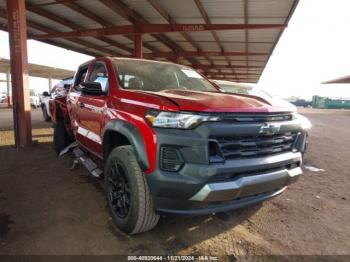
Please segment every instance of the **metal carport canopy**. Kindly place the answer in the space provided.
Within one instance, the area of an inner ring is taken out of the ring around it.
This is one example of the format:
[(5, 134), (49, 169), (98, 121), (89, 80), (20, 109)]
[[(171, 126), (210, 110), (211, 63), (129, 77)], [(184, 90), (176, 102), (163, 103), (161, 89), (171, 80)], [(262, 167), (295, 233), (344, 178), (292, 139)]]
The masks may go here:
[[(26, 0), (26, 7), (27, 27), (28, 37), (34, 39), (89, 55), (96, 56), (134, 56), (160, 60), (168, 60), (191, 66), (213, 78), (231, 80), (241, 82), (254, 82), (258, 81), (276, 44), (288, 22), (299, 0), (178, 0), (174, 1), (160, 0)], [(0, 23), (2, 29), (7, 30), (7, 22), (6, 1), (0, 1)]]
[(0, 0), (0, 29), (9, 30), (14, 121), (15, 141), (17, 147), (31, 145), (32, 141), (28, 78), (27, 47), (26, 43), (27, 37), (93, 56), (120, 56), (167, 60), (191, 66), (212, 78), (248, 82), (257, 82), (299, 1), (297, 0), (179, 0), (173, 1), (157, 0), (11, 0)]

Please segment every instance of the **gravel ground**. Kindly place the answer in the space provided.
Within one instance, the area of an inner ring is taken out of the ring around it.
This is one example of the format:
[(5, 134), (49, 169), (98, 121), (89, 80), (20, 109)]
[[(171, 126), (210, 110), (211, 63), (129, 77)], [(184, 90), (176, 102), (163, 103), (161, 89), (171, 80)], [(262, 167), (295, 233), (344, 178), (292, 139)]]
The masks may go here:
[(280, 196), (264, 203), (222, 214), (197, 217), (164, 217), (156, 228), (150, 232), (136, 236), (127, 236), (114, 227), (108, 212), (104, 195), (100, 182), (91, 179), (83, 168), (70, 170), (73, 159), (69, 154), (57, 159), (52, 148), (52, 131), (50, 124), (42, 121), (40, 110), (35, 110), (32, 115), (34, 139), (38, 141), (34, 147), (17, 150), (12, 147), (13, 139), (10, 122), (12, 113), (8, 110), (0, 108), (0, 254), (175, 254), (201, 254), (245, 256), (250, 255), (336, 255), (350, 254), (350, 160), (350, 111), (302, 109), (302, 113), (311, 119), (314, 126), (310, 134), (310, 148), (303, 163), (324, 169), (324, 172), (305, 172), (301, 179)]

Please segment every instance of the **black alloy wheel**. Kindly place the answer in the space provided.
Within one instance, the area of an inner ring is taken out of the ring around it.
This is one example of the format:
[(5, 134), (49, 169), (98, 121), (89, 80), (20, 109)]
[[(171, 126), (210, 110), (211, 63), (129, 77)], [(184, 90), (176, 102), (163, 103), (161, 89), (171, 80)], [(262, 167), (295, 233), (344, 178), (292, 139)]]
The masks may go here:
[(153, 197), (147, 184), (146, 176), (143, 172), (140, 167), (133, 148), (131, 145), (125, 145), (113, 149), (108, 156), (104, 170), (104, 179), (107, 202), (112, 219), (116, 226), (124, 232), (131, 235), (136, 234), (150, 230), (155, 227), (159, 220), (159, 216), (155, 211), (155, 205), (153, 201)]
[(120, 163), (115, 163), (112, 168), (110, 176), (108, 178), (108, 195), (112, 204), (113, 210), (118, 217), (124, 218), (128, 215), (130, 208), (131, 199), (129, 182), (126, 175), (126, 170)]

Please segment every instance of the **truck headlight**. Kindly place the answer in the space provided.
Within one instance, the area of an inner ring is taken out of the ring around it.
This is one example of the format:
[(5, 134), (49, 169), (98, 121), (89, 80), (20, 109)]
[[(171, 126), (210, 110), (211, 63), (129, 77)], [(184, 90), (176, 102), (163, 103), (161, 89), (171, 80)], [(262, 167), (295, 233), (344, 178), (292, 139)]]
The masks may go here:
[(180, 112), (182, 113), (174, 112), (162, 111), (150, 110), (145, 116), (151, 126), (155, 127), (166, 128), (190, 129), (194, 128), (201, 124), (201, 123), (206, 122), (219, 121), (221, 117), (217, 116), (203, 115), (199, 114), (187, 113)]
[(312, 124), (309, 120), (309, 119), (304, 116), (300, 114), (295, 114), (295, 119), (296, 119), (301, 123), (301, 127), (305, 130), (307, 130), (311, 129), (312, 125)]

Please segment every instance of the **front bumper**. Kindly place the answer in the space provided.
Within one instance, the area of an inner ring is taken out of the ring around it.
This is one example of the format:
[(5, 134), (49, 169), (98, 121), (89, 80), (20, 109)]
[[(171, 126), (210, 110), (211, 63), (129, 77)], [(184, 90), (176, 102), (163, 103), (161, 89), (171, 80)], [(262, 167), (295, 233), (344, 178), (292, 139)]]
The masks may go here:
[(224, 212), (237, 209), (242, 208), (249, 205), (256, 204), (274, 197), (280, 195), (286, 188), (286, 187), (269, 192), (263, 193), (257, 195), (234, 199), (229, 201), (221, 202), (203, 202), (187, 201), (183, 201), (175, 199), (159, 198), (156, 199), (156, 208), (157, 212), (162, 214), (187, 215), (193, 216), (210, 214)]
[[(301, 153), (287, 153), (268, 157), (253, 159), (227, 161), (224, 165), (219, 164), (215, 165), (208, 165), (186, 164), (179, 173), (165, 172), (158, 169), (147, 177), (152, 192), (156, 203), (157, 212), (190, 215), (196, 215), (221, 212), (243, 207), (247, 205), (263, 201), (282, 193), (287, 186), (296, 181), (302, 173), (301, 166)], [(210, 178), (219, 175), (233, 173), (243, 174), (229, 180), (220, 182), (210, 182)], [(201, 174), (201, 178), (194, 178)], [(263, 171), (255, 171), (259, 169)]]
[(202, 187), (195, 195), (190, 198), (190, 200), (195, 201), (217, 202), (222, 201), (229, 201), (233, 199), (256, 195), (262, 192), (270, 192), (284, 187), (297, 180), (297, 179), (302, 173), (301, 167), (297, 167), (290, 170), (286, 169), (265, 173), (257, 174), (259, 175), (241, 177), (232, 181), (213, 183), (209, 183)]
[[(181, 153), (185, 163), (178, 172), (170, 172), (162, 170), (160, 163), (160, 152), (157, 157), (157, 169), (146, 177), (155, 202), (157, 212), (190, 215), (197, 215), (227, 211), (266, 200), (283, 192), (287, 186), (296, 181), (302, 173), (301, 167), (302, 161), (301, 150), (251, 158), (228, 159), (223, 163), (209, 163), (208, 154), (208, 137), (214, 132), (235, 132), (226, 127), (220, 126), (226, 124), (208, 123), (194, 130), (157, 130), (157, 137), (158, 153), (163, 145), (176, 147)], [(300, 142), (295, 144), (304, 149), (305, 138)]]

